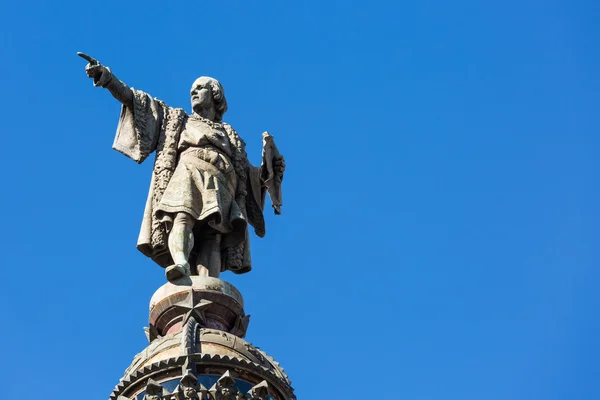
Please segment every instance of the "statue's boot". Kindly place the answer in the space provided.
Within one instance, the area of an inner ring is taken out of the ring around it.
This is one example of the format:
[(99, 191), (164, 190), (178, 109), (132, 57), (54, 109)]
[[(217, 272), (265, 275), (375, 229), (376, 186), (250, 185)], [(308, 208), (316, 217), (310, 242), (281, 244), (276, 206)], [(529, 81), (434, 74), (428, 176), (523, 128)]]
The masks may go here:
[(190, 275), (190, 268), (188, 263), (183, 265), (179, 264), (172, 265), (166, 268), (166, 279), (171, 282), (175, 281), (182, 278), (189, 277)]

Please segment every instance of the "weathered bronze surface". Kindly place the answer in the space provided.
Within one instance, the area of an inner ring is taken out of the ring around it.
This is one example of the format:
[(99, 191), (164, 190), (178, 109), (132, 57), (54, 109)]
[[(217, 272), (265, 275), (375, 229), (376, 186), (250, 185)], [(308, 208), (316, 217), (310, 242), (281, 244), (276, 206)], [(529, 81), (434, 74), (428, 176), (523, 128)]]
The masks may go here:
[(245, 143), (233, 128), (221, 120), (228, 107), (223, 87), (216, 79), (201, 76), (193, 83), (190, 91), (192, 111), (189, 115), (182, 109), (171, 107), (142, 91), (131, 89), (95, 59), (82, 53), (77, 53), (89, 62), (84, 70), (96, 86), (105, 88), (123, 105), (113, 148), (139, 163), (143, 162), (152, 152), (156, 154), (151, 184), (137, 246), (140, 251), (165, 268), (168, 281), (192, 275), (218, 277), (221, 271), (230, 270), (236, 273), (245, 273), (252, 269), (248, 236), (248, 224), (252, 225), (257, 235), (262, 238), (265, 233), (263, 211), (266, 192), (270, 195), (275, 213), (279, 215), (281, 204), (281, 183), (285, 167), (285, 162), (268, 131), (263, 134), (262, 166), (256, 168), (250, 164), (245, 149)]

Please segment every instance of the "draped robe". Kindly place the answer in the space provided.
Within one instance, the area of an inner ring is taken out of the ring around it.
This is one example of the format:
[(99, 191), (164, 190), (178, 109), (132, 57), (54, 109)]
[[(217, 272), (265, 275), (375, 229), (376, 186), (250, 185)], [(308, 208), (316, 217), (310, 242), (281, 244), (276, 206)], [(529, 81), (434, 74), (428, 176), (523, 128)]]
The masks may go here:
[[(133, 89), (133, 107), (123, 106), (121, 113), (113, 148), (140, 164), (154, 151), (156, 155), (150, 187), (138, 240), (137, 249), (163, 267), (174, 264), (168, 249), (168, 236), (169, 222), (174, 216), (159, 210), (163, 196), (176, 170), (179, 160), (179, 144), (181, 134), (185, 129), (189, 117), (182, 109), (169, 107), (159, 100), (152, 98), (144, 92)], [(265, 226), (263, 214), (265, 195), (265, 189), (261, 182), (261, 168), (254, 167), (249, 163), (245, 150), (245, 143), (229, 125), (222, 123), (231, 146), (231, 160), (236, 172), (236, 187), (232, 188), (238, 214), (237, 229), (223, 234), (222, 243), (222, 270), (230, 270), (236, 273), (245, 273), (251, 269), (251, 261), (246, 220), (252, 226), (259, 237), (265, 236)], [(218, 171), (208, 168), (201, 173), (218, 175)], [(202, 196), (204, 188), (196, 188), (195, 192)], [(197, 224), (202, 227), (197, 229), (209, 229), (207, 225)], [(190, 261), (196, 255), (193, 249)], [(202, 233), (195, 229), (195, 234)]]

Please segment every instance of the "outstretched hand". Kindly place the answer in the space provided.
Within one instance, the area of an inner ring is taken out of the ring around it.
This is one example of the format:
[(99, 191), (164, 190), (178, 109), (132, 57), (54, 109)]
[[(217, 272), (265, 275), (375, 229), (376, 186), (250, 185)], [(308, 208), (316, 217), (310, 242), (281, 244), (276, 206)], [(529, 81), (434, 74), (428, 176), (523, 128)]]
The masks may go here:
[(85, 68), (87, 76), (94, 79), (94, 86), (100, 86), (104, 87), (110, 80), (111, 76), (110, 68), (106, 67), (99, 63), (99, 61), (92, 57), (81, 52), (76, 53), (81, 57), (88, 61), (88, 63)]

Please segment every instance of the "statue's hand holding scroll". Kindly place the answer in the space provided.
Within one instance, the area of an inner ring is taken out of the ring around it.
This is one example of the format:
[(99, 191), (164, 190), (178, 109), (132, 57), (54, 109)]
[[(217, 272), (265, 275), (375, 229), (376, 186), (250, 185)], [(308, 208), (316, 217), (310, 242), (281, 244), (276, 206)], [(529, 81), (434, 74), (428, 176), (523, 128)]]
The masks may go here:
[(80, 52), (76, 53), (81, 57), (88, 61), (88, 63), (85, 68), (86, 73), (89, 77), (94, 79), (94, 86), (106, 87), (112, 78), (112, 74), (109, 68), (104, 66), (97, 60), (92, 57)]
[(283, 156), (279, 154), (278, 154), (274, 156), (272, 163), (274, 173), (277, 178), (281, 181), (283, 178), (286, 166), (285, 164), (285, 160)]
[(262, 173), (263, 185), (267, 188), (275, 214), (281, 214), (282, 197), (281, 188), (281, 184), (285, 168), (285, 162), (284, 158), (279, 152), (274, 142), (273, 138), (268, 132), (264, 132), (263, 136)]

